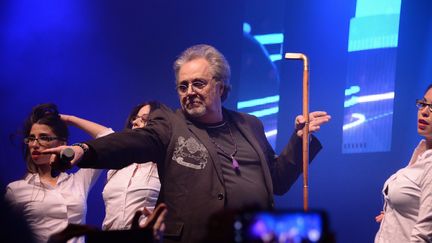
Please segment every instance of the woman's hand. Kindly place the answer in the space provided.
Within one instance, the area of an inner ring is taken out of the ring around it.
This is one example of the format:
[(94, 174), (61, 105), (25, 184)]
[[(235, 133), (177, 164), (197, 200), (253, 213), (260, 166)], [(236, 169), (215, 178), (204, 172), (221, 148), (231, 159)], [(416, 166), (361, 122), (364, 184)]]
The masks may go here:
[(74, 116), (70, 115), (62, 114), (60, 114), (60, 119), (66, 123), (68, 125), (73, 125), (72, 119), (73, 121)]
[[(166, 204), (162, 203), (161, 202), (151, 213), (145, 206), (142, 211), (138, 211), (136, 212), (132, 221), (132, 229), (136, 229), (151, 230), (153, 231), (153, 236), (155, 240), (161, 240), (165, 229), (165, 225), (164, 222), (167, 212), (168, 212)], [(139, 218), (143, 215), (147, 217), (147, 219), (145, 223), (140, 225), (139, 220)]]
[(383, 221), (384, 215), (384, 211), (381, 211), (381, 213), (375, 217), (375, 219), (377, 223), (381, 223), (382, 219)]

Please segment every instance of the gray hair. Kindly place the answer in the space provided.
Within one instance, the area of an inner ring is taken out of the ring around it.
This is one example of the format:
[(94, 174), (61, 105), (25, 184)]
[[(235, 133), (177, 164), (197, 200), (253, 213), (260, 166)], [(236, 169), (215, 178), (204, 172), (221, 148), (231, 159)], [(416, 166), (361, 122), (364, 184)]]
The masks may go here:
[(225, 101), (231, 89), (230, 80), (230, 76), (231, 74), (229, 65), (222, 53), (212, 46), (203, 44), (199, 44), (188, 48), (176, 59), (173, 66), (175, 74), (176, 81), (178, 82), (180, 68), (186, 63), (199, 58), (203, 58), (209, 62), (212, 72), (213, 78), (217, 81), (222, 82), (223, 86), (223, 92), (221, 98), (221, 102)]

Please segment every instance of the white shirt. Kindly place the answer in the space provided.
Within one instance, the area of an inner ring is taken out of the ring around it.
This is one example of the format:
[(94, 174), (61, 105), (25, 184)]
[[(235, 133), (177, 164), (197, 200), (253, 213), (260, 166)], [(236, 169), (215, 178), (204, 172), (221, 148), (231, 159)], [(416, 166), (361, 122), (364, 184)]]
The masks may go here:
[(375, 243), (393, 243), (424, 242), (432, 242), (432, 150), (426, 150), (426, 143), (423, 139), (416, 148), (408, 165), (391, 176), (385, 183), (383, 189), (383, 193), (385, 202), (384, 207), (384, 217), (375, 238)]
[[(28, 174), (25, 179), (12, 182), (7, 186), (6, 197), (11, 203), (15, 207), (21, 210), (26, 218), (33, 232), (37, 242), (47, 242), (50, 236), (54, 233), (62, 231), (69, 223), (80, 224), (85, 224), (86, 212), (86, 202), (89, 191), (101, 173), (101, 170), (89, 169), (81, 169), (72, 174), (61, 173), (58, 178), (56, 186), (52, 186), (41, 181), (38, 174)], [(69, 242), (84, 242), (84, 237), (71, 239)]]
[[(146, 207), (152, 212), (157, 201), (160, 189), (160, 183), (156, 165), (157, 164), (150, 162), (139, 164), (135, 163), (119, 170), (110, 170), (107, 174), (107, 183), (104, 188), (103, 192), (103, 196), (106, 208), (106, 215), (102, 227), (105, 230), (111, 230), (130, 229), (133, 217), (136, 211), (141, 210)], [(140, 217), (140, 223), (145, 223), (146, 217)]]

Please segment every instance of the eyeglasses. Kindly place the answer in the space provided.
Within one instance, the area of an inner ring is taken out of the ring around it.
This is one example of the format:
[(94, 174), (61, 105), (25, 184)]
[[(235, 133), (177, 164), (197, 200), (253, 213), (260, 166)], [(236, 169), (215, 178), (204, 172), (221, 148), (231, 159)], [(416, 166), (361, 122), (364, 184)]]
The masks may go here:
[(142, 123), (143, 122), (145, 127), (146, 123), (147, 125), (148, 119), (148, 114), (144, 114), (146, 115), (137, 116), (139, 115), (135, 116), (133, 116), (130, 121), (130, 123), (133, 127), (134, 123), (134, 122), (136, 119), (140, 119)]
[(431, 111), (432, 113), (432, 104), (429, 104), (427, 103), (423, 100), (421, 100), (417, 99), (416, 101), (416, 105), (419, 110), (421, 110), (427, 106), (430, 113)]
[(206, 87), (209, 82), (210, 81), (208, 81), (204, 79), (195, 79), (190, 82), (186, 81), (182, 81), (181, 83), (177, 85), (177, 89), (178, 93), (183, 94), (185, 94), (189, 88), (189, 85), (192, 85), (191, 86), (194, 91), (201, 90), (205, 87)]
[(23, 139), (24, 143), (28, 145), (29, 144), (34, 143), (32, 142), (36, 141), (42, 146), (47, 146), (49, 145), (51, 141), (56, 140), (64, 140), (64, 139), (56, 137), (48, 136), (40, 136), (39, 138), (33, 137), (27, 137)]

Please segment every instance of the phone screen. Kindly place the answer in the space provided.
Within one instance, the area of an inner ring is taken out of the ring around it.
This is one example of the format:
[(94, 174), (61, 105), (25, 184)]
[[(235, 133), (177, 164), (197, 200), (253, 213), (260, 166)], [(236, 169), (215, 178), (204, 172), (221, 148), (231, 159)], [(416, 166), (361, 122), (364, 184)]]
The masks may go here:
[(245, 214), (240, 222), (239, 220), (235, 222), (234, 229), (242, 231), (244, 239), (248, 242), (321, 242), (324, 231), (323, 229), (325, 221), (321, 212), (301, 212), (259, 212), (251, 214)]

